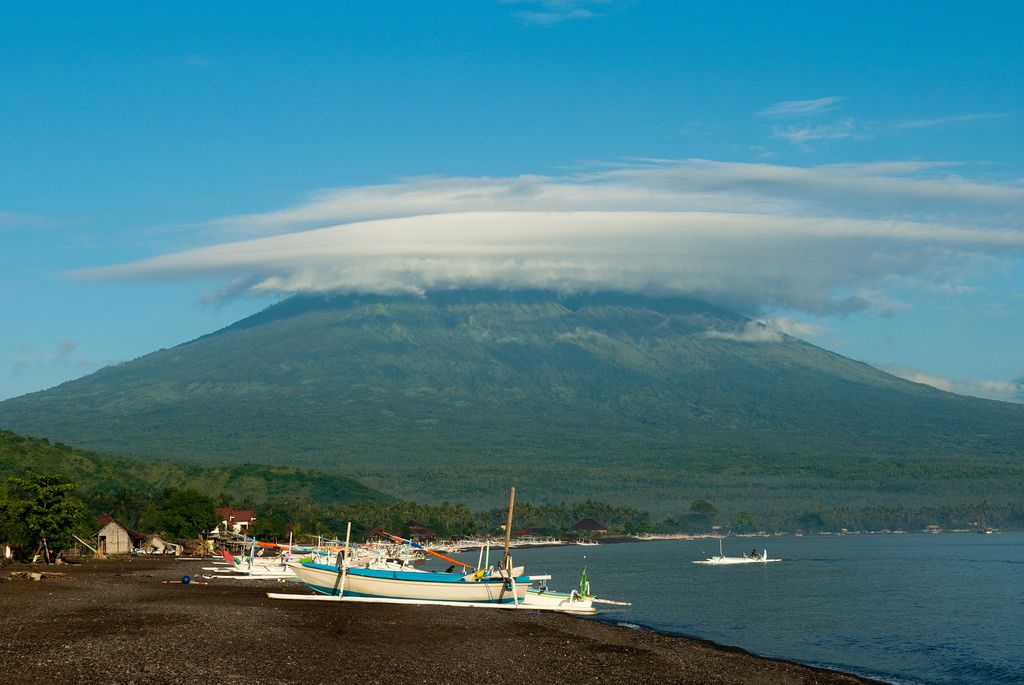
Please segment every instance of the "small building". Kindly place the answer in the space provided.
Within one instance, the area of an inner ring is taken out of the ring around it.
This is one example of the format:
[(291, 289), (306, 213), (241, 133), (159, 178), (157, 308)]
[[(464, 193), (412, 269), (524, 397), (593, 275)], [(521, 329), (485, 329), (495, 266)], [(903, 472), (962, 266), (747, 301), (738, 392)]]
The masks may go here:
[(227, 533), (246, 534), (250, 526), (255, 520), (255, 514), (254, 510), (244, 509), (235, 509), (230, 507), (216, 508), (215, 512), (221, 521), (221, 529)]
[(100, 517), (101, 529), (92, 536), (96, 543), (97, 552), (101, 555), (112, 555), (129, 554), (143, 542), (143, 535), (137, 532), (128, 529), (109, 516), (105, 515)]
[(607, 526), (593, 518), (589, 517), (585, 517), (574, 523), (570, 530), (580, 534), (604, 534), (608, 532)]
[(140, 547), (145, 554), (172, 554), (177, 556), (182, 554), (183, 548), (180, 544), (168, 541), (158, 534), (153, 534), (146, 537)]

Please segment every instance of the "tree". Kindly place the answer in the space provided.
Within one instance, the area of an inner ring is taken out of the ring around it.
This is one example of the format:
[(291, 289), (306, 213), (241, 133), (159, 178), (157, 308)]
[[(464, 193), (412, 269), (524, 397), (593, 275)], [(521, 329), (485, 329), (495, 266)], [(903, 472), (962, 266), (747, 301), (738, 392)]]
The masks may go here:
[(74, 534), (83, 531), (89, 520), (89, 511), (85, 504), (69, 494), (78, 487), (57, 474), (45, 474), (39, 475), (30, 473), (26, 478), (12, 477), (7, 480), (11, 491), (8, 498), (0, 502), (0, 533), (10, 542), (25, 549), (36, 549), (43, 541), (51, 552), (58, 552), (70, 546)]
[(218, 523), (213, 500), (191, 489), (181, 490), (169, 489), (159, 498), (142, 518), (141, 524), (146, 531), (160, 531), (169, 536), (181, 538), (191, 538), (210, 530)]
[(749, 512), (741, 511), (733, 514), (730, 518), (730, 529), (735, 532), (740, 533), (748, 533), (756, 531), (757, 527), (752, 516)]

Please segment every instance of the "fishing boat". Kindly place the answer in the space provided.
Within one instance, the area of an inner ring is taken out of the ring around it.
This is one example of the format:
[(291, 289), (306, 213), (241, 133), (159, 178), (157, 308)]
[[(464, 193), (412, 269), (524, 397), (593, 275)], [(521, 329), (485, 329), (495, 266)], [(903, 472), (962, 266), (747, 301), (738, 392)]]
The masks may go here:
[[(509, 547), (515, 491), (512, 487), (506, 527), (505, 552), (499, 571), (476, 569), (471, 565), (425, 548), (411, 540), (387, 533), (392, 541), (399, 542), (421, 550), (452, 565), (447, 572), (438, 573), (414, 569), (400, 569), (364, 567), (346, 564), (347, 553), (335, 565), (304, 561), (293, 567), (294, 573), (313, 590), (322, 594), (338, 596), (442, 602), (493, 603), (520, 603), (527, 594), (527, 589), (533, 581), (547, 580), (551, 576), (526, 576), (522, 567), (513, 567)], [(455, 566), (469, 569), (470, 573), (454, 573)], [(349, 525), (344, 549), (348, 550), (351, 525)]]
[(521, 568), (515, 569), (520, 575), (506, 576), (502, 574), (479, 577), (474, 573), (464, 575), (455, 573), (353, 567), (349, 568), (311, 562), (303, 562), (293, 568), (294, 573), (313, 590), (322, 594), (351, 596), (452, 602), (499, 603), (514, 603), (523, 601), (529, 585), (536, 578), (522, 574)]
[[(410, 540), (386, 532), (390, 539), (451, 564), (446, 572), (435, 572), (409, 567), (384, 567), (371, 563), (360, 563), (348, 555), (351, 523), (346, 534), (345, 552), (333, 563), (320, 563), (306, 559), (292, 566), (294, 573), (323, 599), (333, 599), (343, 601), (446, 605), (555, 611), (569, 613), (587, 614), (596, 613), (593, 604), (601, 602), (628, 606), (628, 603), (590, 597), (585, 568), (578, 588), (566, 593), (549, 590), (546, 585), (549, 575), (526, 575), (523, 567), (513, 567), (509, 550), (515, 491), (512, 487), (510, 498), (502, 563), (496, 570), (485, 559), (483, 545), (476, 567), (422, 546)], [(273, 599), (314, 599), (310, 596), (267, 593)]]
[(696, 560), (692, 563), (706, 565), (733, 565), (777, 562), (782, 560), (768, 558), (766, 549), (759, 552), (755, 548), (750, 554), (743, 554), (738, 557), (728, 557), (724, 555), (722, 543), (722, 539), (719, 537), (720, 548), (720, 552), (718, 556), (714, 556), (701, 560)]

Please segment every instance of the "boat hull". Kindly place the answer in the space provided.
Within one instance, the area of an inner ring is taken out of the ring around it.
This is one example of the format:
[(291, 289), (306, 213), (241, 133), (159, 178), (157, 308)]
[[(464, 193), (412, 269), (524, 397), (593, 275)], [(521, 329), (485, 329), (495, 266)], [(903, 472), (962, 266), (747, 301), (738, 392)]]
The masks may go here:
[(742, 557), (713, 557), (708, 559), (694, 561), (695, 564), (710, 565), (730, 565), (753, 564), (762, 564), (781, 561), (778, 559), (761, 559), (763, 558), (754, 559)]
[(581, 596), (577, 593), (567, 593), (552, 591), (543, 591), (532, 587), (527, 590), (523, 603), (527, 606), (560, 611), (568, 613), (591, 614), (596, 613), (591, 597)]
[(399, 599), (488, 603), (513, 603), (523, 601), (530, 579), (526, 576), (515, 578), (512, 584), (500, 578), (485, 578), (478, 581), (468, 581), (458, 574), (435, 573), (412, 571), (368, 569), (355, 567), (349, 568), (345, 574), (343, 587), (339, 567), (305, 562), (293, 568), (294, 573), (312, 589), (322, 594)]

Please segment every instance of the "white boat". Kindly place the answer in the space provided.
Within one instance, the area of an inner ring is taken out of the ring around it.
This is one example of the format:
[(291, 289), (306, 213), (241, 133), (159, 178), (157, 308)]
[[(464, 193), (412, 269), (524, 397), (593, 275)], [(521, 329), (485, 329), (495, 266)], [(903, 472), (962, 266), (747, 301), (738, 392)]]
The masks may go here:
[[(527, 589), (534, 580), (546, 580), (549, 576), (525, 576), (522, 567), (513, 568), (508, 550), (510, 538), (515, 489), (512, 487), (506, 527), (505, 553), (500, 570), (496, 573), (478, 569), (466, 574), (453, 572), (456, 565), (472, 569), (470, 565), (427, 549), (411, 541), (391, 534), (387, 534), (393, 541), (407, 544), (453, 564), (447, 572), (440, 573), (411, 569), (397, 569), (350, 566), (344, 558), (337, 564), (326, 564), (304, 561), (293, 567), (294, 573), (314, 591), (331, 596), (365, 598), (409, 600), (428, 602), (462, 602), (474, 604), (506, 603), (519, 604), (527, 594)], [(349, 539), (351, 528), (349, 523), (344, 549), (349, 550)]]
[(549, 609), (567, 613), (584, 614), (593, 614), (597, 611), (593, 606), (594, 598), (587, 595), (580, 595), (575, 589), (568, 593), (530, 586), (522, 602), (525, 606)]
[[(400, 570), (351, 567), (343, 570), (340, 566), (304, 562), (293, 567), (294, 573), (312, 589), (322, 594), (366, 597), (484, 603), (517, 603), (523, 601), (529, 585), (535, 578), (524, 575), (493, 575), (476, 578), (477, 574), (439, 573), (415, 570)], [(521, 573), (522, 569), (512, 569)]]
[(779, 559), (774, 559), (768, 558), (766, 549), (759, 552), (755, 548), (750, 554), (743, 554), (738, 557), (728, 557), (724, 555), (721, 538), (719, 538), (720, 548), (720, 554), (706, 559), (693, 561), (694, 564), (711, 565), (730, 565), (766, 563), (782, 561)]
[[(293, 572), (315, 592), (340, 600), (453, 605), (480, 607), (501, 607), (543, 610), (585, 614), (595, 613), (593, 603), (627, 604), (591, 597), (585, 571), (580, 581), (580, 589), (565, 593), (548, 590), (546, 584), (531, 588), (532, 583), (544, 583), (551, 578), (547, 575), (528, 576), (522, 567), (513, 567), (509, 552), (515, 489), (513, 487), (510, 497), (503, 558), (498, 571), (490, 568), (481, 549), (477, 568), (394, 535), (386, 534), (391, 538), (452, 564), (446, 572), (431, 572), (407, 567), (389, 568), (370, 563), (362, 564), (344, 556), (334, 563), (319, 563), (306, 559), (292, 566)], [(345, 549), (349, 550), (348, 541), (351, 527), (349, 523)], [(454, 572), (457, 565), (465, 568), (462, 572)], [(299, 599), (303, 596), (288, 596)]]

